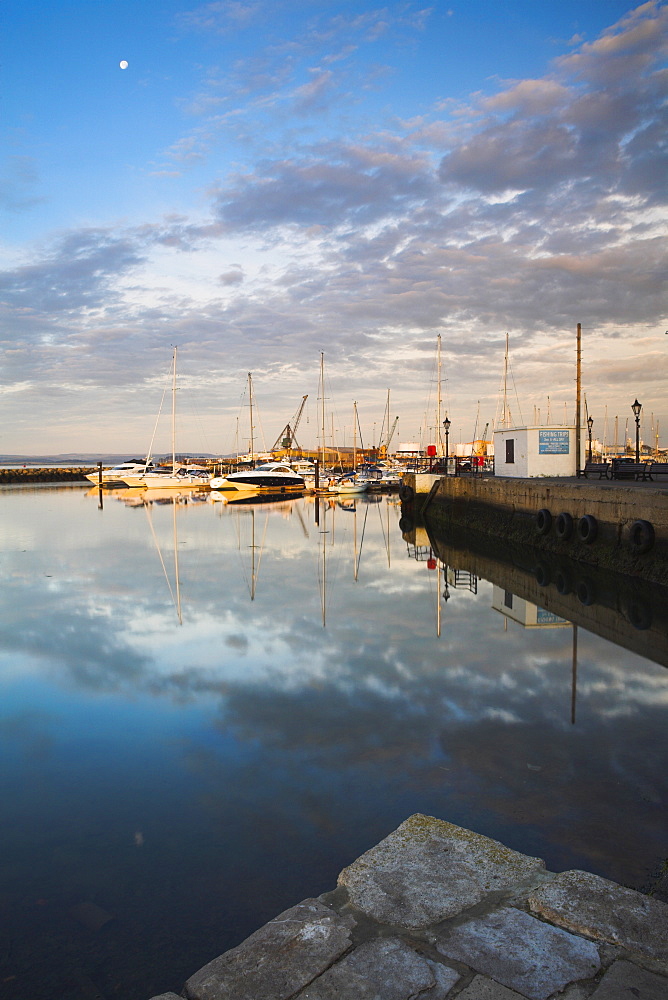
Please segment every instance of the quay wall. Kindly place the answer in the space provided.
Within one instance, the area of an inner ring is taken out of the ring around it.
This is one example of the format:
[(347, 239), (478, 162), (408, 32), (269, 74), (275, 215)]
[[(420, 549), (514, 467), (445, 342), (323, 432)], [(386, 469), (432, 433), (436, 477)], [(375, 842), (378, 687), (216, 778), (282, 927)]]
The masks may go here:
[[(532, 545), (544, 551), (565, 556), (588, 565), (602, 567), (668, 584), (668, 491), (645, 483), (619, 485), (615, 483), (598, 483), (573, 479), (519, 479), (465, 476), (436, 478), (426, 494), (422, 483), (413, 483), (410, 475), (404, 478), (405, 487), (401, 494), (407, 518), (414, 511), (420, 511), (427, 528), (441, 526), (451, 529), (457, 526), (513, 542)], [(654, 539), (648, 550), (640, 553), (632, 538), (632, 527), (638, 521), (648, 522), (652, 527)], [(578, 537), (577, 526), (580, 519), (587, 516), (596, 520), (596, 535), (592, 541), (585, 542)], [(569, 537), (560, 537), (557, 532), (557, 518), (563, 513), (571, 516), (573, 529)], [(535, 517), (539, 511), (549, 511), (552, 519), (551, 528), (544, 534), (539, 533)], [(407, 492), (413, 492), (412, 500), (407, 500)]]

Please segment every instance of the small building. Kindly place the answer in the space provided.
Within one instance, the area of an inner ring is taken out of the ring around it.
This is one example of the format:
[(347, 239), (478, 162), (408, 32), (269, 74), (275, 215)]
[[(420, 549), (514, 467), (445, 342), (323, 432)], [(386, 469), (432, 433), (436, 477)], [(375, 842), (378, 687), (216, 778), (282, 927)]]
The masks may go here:
[[(494, 431), (495, 475), (500, 476), (526, 478), (541, 477), (571, 477), (577, 475), (576, 446), (576, 427), (563, 425), (500, 428)], [(581, 444), (580, 469), (584, 464), (586, 434), (581, 432)]]
[(403, 443), (400, 443), (394, 455), (399, 459), (414, 458), (422, 457), (423, 450), (419, 442), (407, 442)]
[(526, 628), (551, 628), (567, 626), (572, 623), (512, 593), (497, 585), (493, 585), (492, 609)]

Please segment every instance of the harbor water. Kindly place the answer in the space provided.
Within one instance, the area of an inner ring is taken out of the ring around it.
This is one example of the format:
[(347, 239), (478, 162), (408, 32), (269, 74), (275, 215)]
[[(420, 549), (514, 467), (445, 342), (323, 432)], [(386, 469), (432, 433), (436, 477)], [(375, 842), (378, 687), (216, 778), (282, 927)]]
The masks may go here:
[(80, 1000), (93, 996), (139, 1000), (181, 987), (187, 977), (293, 903), (335, 887), (337, 873), (415, 812), (437, 816), (545, 860), (550, 871), (580, 868), (666, 899), (668, 768), (668, 668), (578, 626), (576, 667), (573, 627), (566, 619), (515, 599), (491, 580), (445, 565), (428, 546), (408, 543), (400, 528), (401, 509), (393, 495), (230, 504), (205, 494), (147, 499), (140, 491), (111, 491), (51, 485), (0, 489), (2, 632), (0, 655), (0, 924), (0, 996), (18, 1000)]

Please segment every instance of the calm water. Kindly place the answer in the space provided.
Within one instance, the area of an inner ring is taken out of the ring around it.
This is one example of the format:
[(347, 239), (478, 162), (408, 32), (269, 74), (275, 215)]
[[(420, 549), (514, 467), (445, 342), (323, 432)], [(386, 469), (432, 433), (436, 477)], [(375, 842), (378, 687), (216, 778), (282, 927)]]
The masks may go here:
[(644, 890), (658, 887), (666, 850), (668, 670), (579, 628), (577, 714), (572, 723), (572, 628), (557, 620), (529, 629), (491, 607), (499, 602), (491, 582), (452, 578), (436, 570), (402, 539), (395, 498), (318, 506), (308, 498), (256, 507), (211, 502), (141, 505), (109, 494), (99, 510), (96, 490), (46, 487), (0, 490), (2, 627), (0, 725), (0, 918), (0, 995), (17, 1000), (79, 1000), (97, 995), (135, 1000), (180, 987), (189, 974), (291, 904), (334, 887), (338, 871), (416, 811), (433, 814), (544, 858), (552, 870), (581, 867)]

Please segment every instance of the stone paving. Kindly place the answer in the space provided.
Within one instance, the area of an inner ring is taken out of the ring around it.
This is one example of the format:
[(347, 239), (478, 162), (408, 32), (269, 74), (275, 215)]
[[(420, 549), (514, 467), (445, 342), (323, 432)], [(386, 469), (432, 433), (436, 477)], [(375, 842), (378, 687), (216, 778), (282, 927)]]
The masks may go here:
[(180, 995), (169, 992), (151, 1000), (444, 1000), (549, 1000), (668, 1000), (668, 904), (582, 871), (548, 873), (542, 860), (522, 855), (493, 840), (435, 818), (417, 814), (341, 872), (336, 889), (316, 899), (308, 899), (280, 914), (235, 948), (218, 957), (188, 979)]

